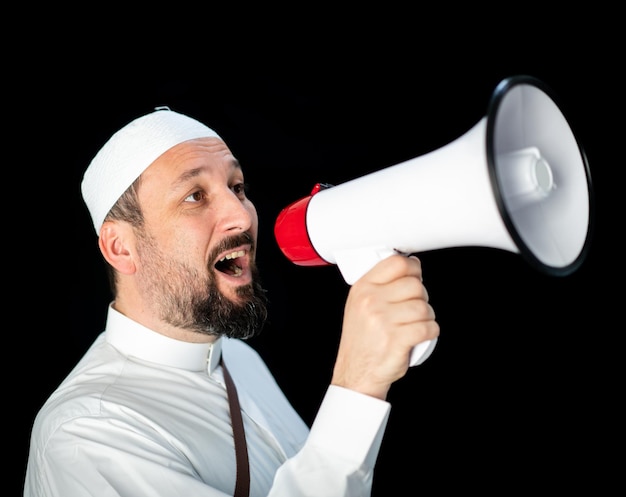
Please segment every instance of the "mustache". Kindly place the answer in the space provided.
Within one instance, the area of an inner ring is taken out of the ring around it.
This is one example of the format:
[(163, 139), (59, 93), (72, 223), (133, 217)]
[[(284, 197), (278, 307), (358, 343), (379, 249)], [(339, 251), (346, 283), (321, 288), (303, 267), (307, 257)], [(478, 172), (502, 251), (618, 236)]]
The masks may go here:
[(239, 234), (228, 237), (221, 241), (212, 251), (211, 260), (215, 260), (220, 253), (233, 249), (246, 244), (250, 244), (251, 248), (251, 252), (255, 252), (255, 244), (254, 240), (252, 236), (249, 232), (244, 232)]

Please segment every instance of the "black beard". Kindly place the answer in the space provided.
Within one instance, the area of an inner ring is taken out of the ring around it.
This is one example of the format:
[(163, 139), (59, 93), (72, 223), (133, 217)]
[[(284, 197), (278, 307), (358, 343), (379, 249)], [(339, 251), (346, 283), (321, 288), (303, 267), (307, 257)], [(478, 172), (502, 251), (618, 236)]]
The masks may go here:
[(241, 302), (234, 302), (225, 297), (219, 290), (215, 282), (214, 272), (212, 268), (208, 290), (208, 294), (202, 298), (198, 297), (193, 298), (190, 304), (190, 320), (195, 324), (194, 329), (201, 333), (216, 336), (225, 336), (231, 338), (247, 339), (256, 335), (262, 330), (268, 314), (267, 307), (268, 301), (265, 289), (261, 285), (257, 267), (252, 267), (253, 283), (237, 288), (237, 294)]
[[(146, 277), (142, 284), (144, 289), (160, 308), (160, 318), (171, 325), (206, 335), (245, 339), (249, 338), (260, 332), (267, 318), (267, 301), (266, 293), (261, 284), (257, 266), (251, 260), (252, 283), (237, 288), (237, 301), (231, 301), (220, 292), (216, 279), (216, 269), (210, 266), (205, 274), (201, 274), (182, 263), (170, 260), (160, 252), (154, 240), (144, 230), (136, 230), (141, 243), (137, 246), (143, 260)], [(253, 238), (247, 233), (231, 237), (215, 248), (209, 260), (214, 260), (222, 252), (246, 244), (251, 244), (251, 252), (254, 252)]]

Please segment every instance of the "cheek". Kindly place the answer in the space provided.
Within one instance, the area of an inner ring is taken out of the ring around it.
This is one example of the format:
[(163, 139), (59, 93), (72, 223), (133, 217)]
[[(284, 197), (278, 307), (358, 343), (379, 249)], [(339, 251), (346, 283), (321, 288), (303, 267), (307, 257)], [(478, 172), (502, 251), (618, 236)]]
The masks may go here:
[(199, 229), (177, 229), (179, 230), (163, 231), (159, 234), (159, 243), (163, 251), (167, 252), (172, 259), (182, 262), (188, 265), (194, 265), (200, 261), (204, 265), (206, 252), (209, 242), (209, 236), (205, 230)]
[(210, 250), (211, 242), (211, 238), (208, 232), (202, 229), (195, 231), (190, 231), (178, 233), (174, 242), (177, 251), (181, 257), (190, 262), (199, 261), (204, 265), (207, 254)]

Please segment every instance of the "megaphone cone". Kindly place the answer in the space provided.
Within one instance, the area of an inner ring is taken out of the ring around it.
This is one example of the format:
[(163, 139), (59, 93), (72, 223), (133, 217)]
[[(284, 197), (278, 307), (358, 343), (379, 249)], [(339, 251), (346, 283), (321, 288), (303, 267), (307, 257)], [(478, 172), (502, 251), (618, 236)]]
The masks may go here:
[[(487, 115), (458, 139), (432, 152), (335, 186), (316, 185), (310, 195), (291, 204), (281, 211), (275, 223), (275, 237), (283, 253), (295, 264), (308, 266), (336, 264), (347, 283), (352, 284), (379, 261), (394, 253), (409, 254), (450, 247), (481, 246), (501, 249), (520, 254), (530, 265), (547, 274), (557, 276), (569, 275), (580, 266), (588, 253), (593, 215), (593, 195), (589, 168), (585, 154), (560, 110), (550, 89), (537, 78), (522, 75), (505, 79), (496, 88), (489, 103)], [(434, 349), (434, 341), (415, 349), (411, 357), (411, 366), (423, 362)]]

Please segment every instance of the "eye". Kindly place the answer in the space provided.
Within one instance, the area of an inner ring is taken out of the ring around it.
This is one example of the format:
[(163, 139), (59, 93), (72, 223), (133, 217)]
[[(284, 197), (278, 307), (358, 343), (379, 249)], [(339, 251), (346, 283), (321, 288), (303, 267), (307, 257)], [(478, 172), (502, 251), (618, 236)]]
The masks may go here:
[(203, 191), (199, 190), (194, 192), (187, 196), (184, 200), (186, 202), (196, 203), (202, 201), (206, 197)]
[(243, 183), (238, 183), (233, 186), (232, 189), (234, 193), (241, 197), (245, 197), (248, 191), (248, 186), (247, 184), (242, 182)]

